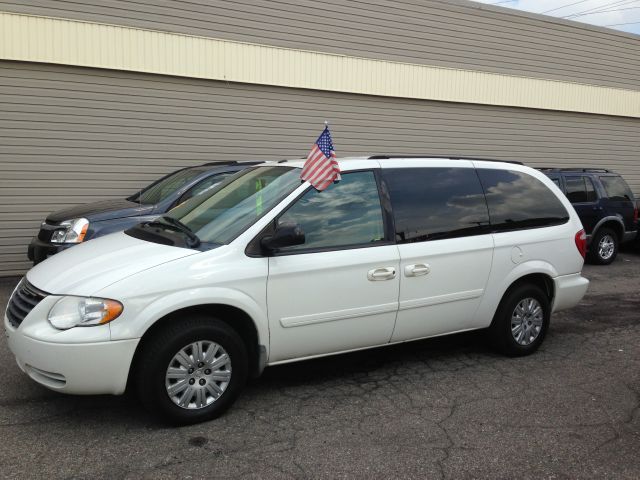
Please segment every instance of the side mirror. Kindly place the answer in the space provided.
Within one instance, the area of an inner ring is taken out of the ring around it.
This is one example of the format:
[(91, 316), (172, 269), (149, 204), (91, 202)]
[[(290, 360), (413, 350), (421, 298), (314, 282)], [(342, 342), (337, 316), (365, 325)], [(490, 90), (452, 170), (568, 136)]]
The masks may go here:
[(301, 227), (296, 223), (282, 223), (276, 227), (276, 229), (273, 235), (265, 236), (260, 243), (262, 248), (268, 252), (272, 252), (281, 248), (289, 246), (300, 245), (305, 243), (305, 234)]

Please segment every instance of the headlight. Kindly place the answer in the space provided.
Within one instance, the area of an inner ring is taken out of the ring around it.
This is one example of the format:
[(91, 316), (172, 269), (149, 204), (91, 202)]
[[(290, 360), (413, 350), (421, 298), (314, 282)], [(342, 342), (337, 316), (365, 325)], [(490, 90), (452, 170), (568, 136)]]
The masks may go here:
[(53, 306), (48, 315), (49, 322), (56, 328), (64, 330), (79, 326), (85, 327), (105, 324), (117, 318), (123, 312), (123, 305), (119, 302), (114, 300), (95, 298), (88, 298), (67, 296), (62, 298)]
[(84, 239), (89, 226), (89, 221), (84, 218), (78, 218), (65, 221), (60, 224), (61, 228), (54, 231), (51, 240), (52, 243), (81, 243)]

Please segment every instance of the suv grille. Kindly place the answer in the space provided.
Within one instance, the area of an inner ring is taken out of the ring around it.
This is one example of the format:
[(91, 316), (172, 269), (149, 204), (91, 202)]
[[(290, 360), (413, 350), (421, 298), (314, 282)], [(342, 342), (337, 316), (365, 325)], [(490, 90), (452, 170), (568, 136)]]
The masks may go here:
[(17, 328), (32, 309), (43, 299), (47, 296), (47, 293), (41, 291), (34, 287), (25, 279), (23, 279), (9, 301), (6, 313), (8, 319), (11, 325), (15, 328)]
[(38, 239), (44, 242), (50, 242), (50, 241), (55, 230), (62, 228), (60, 225), (53, 225), (45, 222), (41, 224), (41, 227), (38, 234)]

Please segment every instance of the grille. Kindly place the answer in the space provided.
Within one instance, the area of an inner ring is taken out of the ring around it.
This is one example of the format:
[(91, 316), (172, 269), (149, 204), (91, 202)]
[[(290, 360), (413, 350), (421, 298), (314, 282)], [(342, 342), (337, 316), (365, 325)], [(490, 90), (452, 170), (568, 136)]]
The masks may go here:
[(45, 242), (49, 242), (51, 240), (52, 232), (51, 230), (46, 230), (43, 228), (41, 228), (38, 234), (38, 239)]
[(48, 295), (33, 286), (25, 279), (23, 279), (9, 301), (6, 313), (8, 319), (11, 325), (15, 328), (17, 328), (32, 309), (43, 299)]
[(38, 235), (38, 239), (45, 242), (50, 242), (50, 241), (55, 230), (60, 229), (60, 225), (54, 225), (46, 223), (42, 223)]

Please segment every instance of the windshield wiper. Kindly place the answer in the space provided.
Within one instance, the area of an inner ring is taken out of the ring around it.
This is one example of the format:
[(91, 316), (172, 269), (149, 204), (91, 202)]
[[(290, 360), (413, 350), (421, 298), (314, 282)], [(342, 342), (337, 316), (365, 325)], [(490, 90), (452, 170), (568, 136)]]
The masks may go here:
[(162, 216), (157, 219), (149, 222), (145, 222), (145, 225), (167, 227), (171, 228), (174, 230), (184, 233), (191, 241), (190, 247), (194, 248), (200, 246), (201, 242), (200, 238), (186, 225), (178, 220), (172, 217), (166, 216)]

